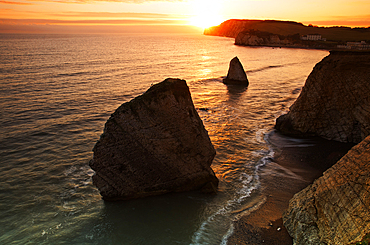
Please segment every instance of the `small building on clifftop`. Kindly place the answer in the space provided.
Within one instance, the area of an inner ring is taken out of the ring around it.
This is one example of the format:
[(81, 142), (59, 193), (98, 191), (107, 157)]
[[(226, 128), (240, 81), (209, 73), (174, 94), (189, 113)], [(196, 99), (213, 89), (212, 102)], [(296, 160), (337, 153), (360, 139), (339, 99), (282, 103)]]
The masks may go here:
[(319, 34), (309, 34), (301, 36), (301, 40), (319, 41), (326, 41), (326, 38), (321, 38), (323, 37)]

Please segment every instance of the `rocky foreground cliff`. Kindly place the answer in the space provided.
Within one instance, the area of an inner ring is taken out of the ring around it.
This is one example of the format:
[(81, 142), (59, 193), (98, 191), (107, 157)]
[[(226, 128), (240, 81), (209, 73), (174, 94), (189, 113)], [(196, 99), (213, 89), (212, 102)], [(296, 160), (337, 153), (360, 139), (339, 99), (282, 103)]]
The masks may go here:
[(207, 192), (216, 192), (218, 180), (210, 166), (216, 153), (202, 122), (193, 104), (188, 86), (184, 80), (176, 79), (168, 79), (151, 87), (148, 91), (129, 102), (122, 104), (111, 116), (105, 124), (104, 132), (94, 147), (94, 155), (89, 165), (95, 172), (93, 182), (98, 188), (104, 200), (122, 200), (182, 191), (199, 190)]
[(333, 51), (314, 67), (305, 84), (300, 95), (291, 107), (288, 113), (278, 118), (276, 124), (276, 129), (287, 135), (302, 136), (319, 136), (326, 139), (347, 142), (358, 143), (370, 134), (370, 52), (349, 52)]
[(290, 234), (293, 238), (294, 244), (301, 245), (317, 245), (321, 244), (336, 245), (344, 245), (356, 242), (361, 241), (364, 236), (370, 232), (370, 136), (351, 149), (341, 160), (328, 170), (318, 179), (314, 183), (295, 195), (290, 202), (289, 207), (283, 216), (284, 224)]
[(311, 185), (295, 195), (283, 217), (285, 226), (294, 240), (294, 244), (304, 245), (331, 244), (335, 245), (352, 243), (361, 240), (366, 234), (370, 233), (370, 114), (370, 52), (332, 52), (314, 67), (303, 88), (300, 95), (291, 107), (288, 113), (278, 118), (276, 124), (276, 129), (285, 134), (304, 137), (311, 136), (319, 136), (327, 139), (345, 142), (360, 143), (353, 148), (338, 162)]

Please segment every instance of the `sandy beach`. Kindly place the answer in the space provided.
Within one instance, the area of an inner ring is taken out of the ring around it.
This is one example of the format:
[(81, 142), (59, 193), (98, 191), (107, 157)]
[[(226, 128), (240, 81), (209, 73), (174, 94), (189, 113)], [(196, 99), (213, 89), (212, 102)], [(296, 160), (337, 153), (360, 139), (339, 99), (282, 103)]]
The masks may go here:
[(262, 171), (261, 182), (262, 192), (265, 197), (265, 202), (256, 210), (242, 217), (234, 223), (234, 232), (228, 241), (228, 245), (240, 244), (238, 245), (253, 244), (288, 245), (293, 243), (292, 239), (283, 225), (282, 218), (283, 213), (287, 208), (290, 200), (295, 194), (309, 185), (317, 178), (321, 176), (323, 172), (338, 161), (353, 145), (324, 140), (319, 138), (297, 139), (286, 137), (274, 131), (268, 139), (272, 144), (276, 153), (271, 162), (265, 165)]

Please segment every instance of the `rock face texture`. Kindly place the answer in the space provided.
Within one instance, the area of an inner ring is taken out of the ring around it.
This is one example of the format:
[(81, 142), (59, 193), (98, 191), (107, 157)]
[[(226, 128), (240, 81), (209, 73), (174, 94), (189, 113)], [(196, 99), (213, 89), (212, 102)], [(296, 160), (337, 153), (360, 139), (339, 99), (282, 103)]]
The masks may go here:
[(247, 76), (243, 67), (241, 63), (238, 58), (239, 57), (234, 57), (230, 62), (229, 68), (227, 76), (223, 81), (226, 84), (231, 84), (247, 86), (249, 85), (249, 80), (248, 82)]
[(283, 218), (285, 226), (297, 245), (316, 245), (320, 244), (337, 245), (353, 243), (362, 239), (364, 235), (370, 232), (370, 136), (354, 147), (339, 161), (331, 168), (324, 172), (323, 176), (316, 180), (314, 183), (298, 193), (291, 199), (288, 210), (284, 213)]
[(370, 134), (370, 52), (331, 51), (329, 56), (326, 57), (314, 67), (305, 84), (300, 95), (291, 107), (288, 113), (278, 118), (275, 127), (284, 134), (299, 136), (319, 136), (331, 140), (346, 142), (358, 143)]
[(299, 34), (283, 35), (266, 32), (255, 30), (248, 30), (239, 33), (235, 39), (235, 45), (248, 46), (256, 46), (279, 47), (302, 48), (331, 49), (336, 48), (336, 43), (330, 42), (319, 42), (307, 40), (301, 40)]
[(122, 104), (111, 116), (105, 124), (104, 132), (93, 149), (94, 155), (89, 164), (94, 171), (93, 182), (98, 188), (104, 200), (122, 200), (175, 192), (198, 190), (216, 192), (218, 180), (210, 166), (215, 155), (215, 151), (201, 120), (194, 107), (186, 81), (177, 79), (167, 79), (162, 82), (151, 87), (148, 91), (129, 102)]
[(250, 46), (293, 46), (295, 45), (293, 41), (293, 40), (269, 33), (264, 34), (266, 35), (260, 35), (265, 33), (256, 34), (252, 34), (250, 30), (246, 32), (240, 32), (235, 39), (235, 44), (237, 45)]

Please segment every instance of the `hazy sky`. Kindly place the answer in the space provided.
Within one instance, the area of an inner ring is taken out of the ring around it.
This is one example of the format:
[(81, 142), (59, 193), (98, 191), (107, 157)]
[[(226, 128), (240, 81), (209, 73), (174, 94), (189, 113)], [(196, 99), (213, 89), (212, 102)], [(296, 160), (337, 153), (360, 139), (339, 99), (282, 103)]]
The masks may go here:
[(180, 32), (187, 31), (200, 31), (205, 27), (218, 24), (225, 20), (234, 18), (243, 19), (266, 19), (289, 20), (322, 26), (353, 26), (370, 27), (370, 0), (351, 1), (347, 0), (103, 0), (0, 0), (0, 32), (67, 32), (71, 30), (78, 32), (118, 32), (176, 31)]

